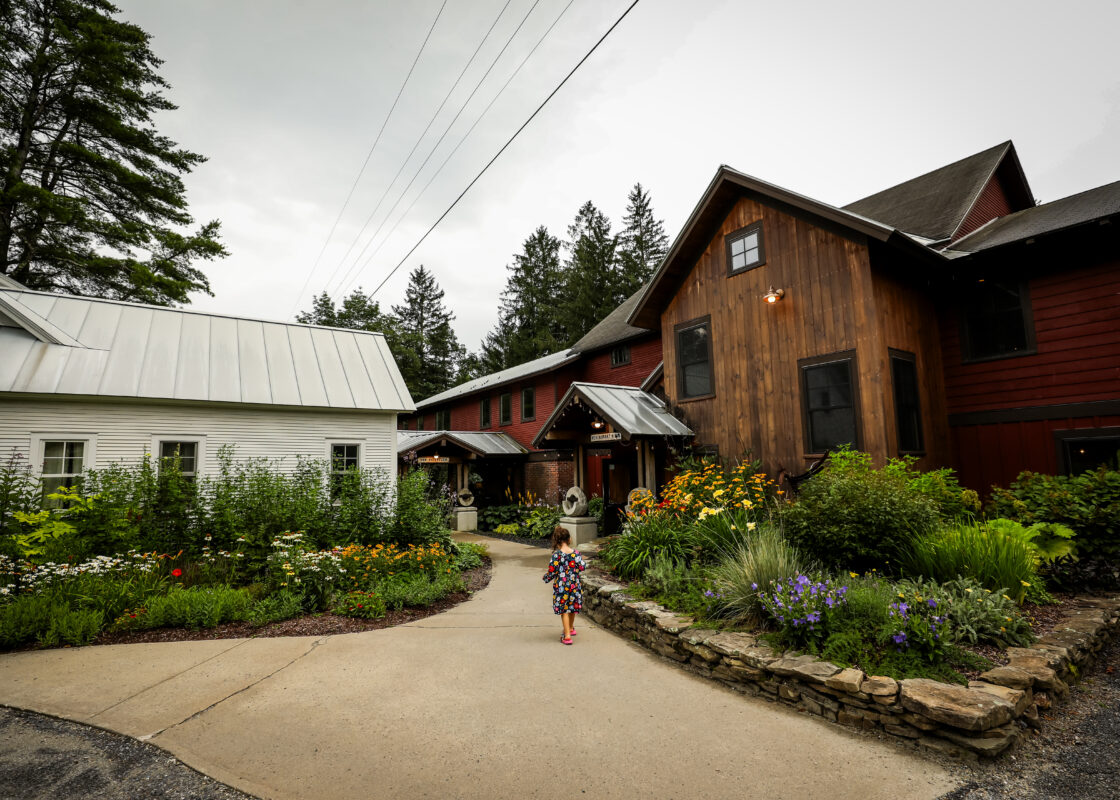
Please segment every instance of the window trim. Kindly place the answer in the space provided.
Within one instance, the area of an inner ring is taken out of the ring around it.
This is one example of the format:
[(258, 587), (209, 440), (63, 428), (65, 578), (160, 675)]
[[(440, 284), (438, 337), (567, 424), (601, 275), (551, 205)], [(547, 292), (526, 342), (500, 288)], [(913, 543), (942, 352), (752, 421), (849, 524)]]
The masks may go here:
[[(531, 421), (535, 421), (535, 386), (527, 386), (520, 389), (520, 418), (522, 422)], [(528, 392), (532, 395), (532, 416), (525, 416), (525, 399)]]
[(1065, 475), (1070, 475), (1071, 468), (1066, 447), (1069, 442), (1092, 439), (1120, 439), (1120, 426), (1106, 426), (1104, 427), (1061, 429), (1052, 431), (1057, 453), (1058, 474)]
[[(332, 438), (325, 440), (325, 446), (327, 466), (327, 490), (331, 495), (332, 503), (341, 502), (334, 496), (333, 480), (336, 473), (333, 460), (333, 446), (357, 446), (358, 450), (357, 461), (357, 470), (363, 469), (366, 449), (366, 438)], [(340, 472), (336, 474), (344, 474)]]
[(480, 399), (479, 408), (479, 430), (486, 430), (493, 427), (492, 420), (492, 399), (489, 395)]
[[(513, 424), (512, 398), (512, 392), (507, 391), (499, 394), (499, 427), (509, 426)], [(503, 406), (503, 399), (508, 400), (508, 418), (505, 414), (506, 410)]]
[[(49, 504), (41, 483), (45, 476), (43, 470), (45, 458), (45, 443), (58, 441), (65, 442), (84, 442), (81, 471), (76, 475), (79, 477), (96, 464), (96, 450), (97, 434), (89, 433), (63, 432), (31, 432), (29, 440), (30, 453), (33, 454), (32, 473), (40, 482), (40, 501), (45, 508)], [(59, 475), (69, 476), (74, 473), (52, 473), (51, 477)]]
[[(763, 227), (763, 220), (760, 219), (725, 235), (725, 254), (728, 277), (745, 273), (763, 266), (767, 263)], [(733, 242), (745, 237), (755, 232), (758, 234), (758, 242), (759, 258), (758, 262), (736, 269), (732, 265), (731, 246)]]
[[(434, 415), (435, 417), (433, 430), (438, 431), (451, 431), (451, 410), (447, 408), (436, 410)], [(441, 425), (441, 422), (446, 422), (446, 425)]]
[(803, 433), (803, 453), (805, 457), (821, 457), (823, 452), (811, 452), (812, 440), (805, 369), (832, 363), (847, 362), (852, 380), (852, 403), (855, 433), (855, 441), (851, 443), (855, 449), (862, 449), (863, 434), (857, 353), (856, 348), (797, 360), (798, 377)]
[[(713, 334), (710, 314), (674, 325), (674, 359), (677, 376), (677, 403), (695, 401), (714, 398), (716, 394), (715, 387), (715, 375), (714, 352), (712, 344)], [(681, 361), (680, 334), (702, 326), (708, 327), (707, 350), (711, 391), (705, 395), (685, 396), (684, 389), (684, 372)]]
[[(922, 412), (920, 374), (917, 367), (916, 354), (911, 352), (888, 347), (888, 363), (890, 367), (891, 387), (893, 404), (895, 416), (895, 432), (898, 439), (898, 447), (897, 451), (899, 455), (907, 455), (922, 456), (926, 455), (925, 417)], [(901, 442), (899, 398), (894, 374), (893, 363), (895, 359), (913, 364), (915, 373), (916, 407), (918, 422), (918, 432), (920, 449), (914, 450), (906, 450), (901, 447)]]
[(205, 462), (206, 436), (197, 434), (175, 434), (152, 434), (150, 452), (157, 465), (157, 473), (161, 459), (160, 452), (162, 443), (167, 442), (196, 443), (196, 459), (194, 475), (196, 479), (202, 473)]
[(972, 345), (964, 305), (958, 305), (957, 310), (961, 360), (961, 364), (972, 364), (1035, 355), (1038, 351), (1033, 315), (1033, 308), (1028, 280), (1020, 278), (1017, 282), (1019, 288), (1020, 308), (1025, 334), (1025, 346), (1023, 350), (1010, 353), (976, 357), (972, 356)]
[[(623, 343), (612, 348), (610, 352), (610, 365), (611, 369), (629, 365), (632, 363), (632, 354), (630, 345), (627, 343)], [(616, 361), (615, 353), (619, 351), (624, 351), (625, 357)]]

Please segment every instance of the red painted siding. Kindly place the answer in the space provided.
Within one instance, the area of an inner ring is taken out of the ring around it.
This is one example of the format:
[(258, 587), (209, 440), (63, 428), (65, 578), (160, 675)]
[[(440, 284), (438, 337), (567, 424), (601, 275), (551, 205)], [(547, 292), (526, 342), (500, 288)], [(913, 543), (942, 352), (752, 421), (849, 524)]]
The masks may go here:
[(954, 241), (976, 230), (988, 221), (1011, 213), (1013, 209), (1005, 191), (997, 176), (993, 176), (980, 194), (969, 213), (953, 237)]
[(586, 357), (578, 364), (582, 364), (582, 374), (580, 379), (586, 382), (630, 386), (639, 386), (656, 367), (662, 358), (661, 342), (659, 334), (629, 342), (631, 357), (630, 364), (617, 367), (611, 367), (611, 348)]
[(950, 429), (961, 483), (986, 495), (994, 484), (1006, 487), (1023, 469), (1053, 475), (1059, 471), (1058, 450), (1053, 433), (1059, 430), (1120, 426), (1120, 416), (1100, 416), (1093, 417), (957, 426)]
[(1037, 345), (1037, 354), (962, 365), (958, 323), (954, 314), (948, 313), (941, 326), (948, 410), (950, 414), (989, 410), (1113, 399), (1120, 399), (1120, 261), (1112, 261), (1081, 269), (1047, 275), (1030, 281), (1029, 286)]

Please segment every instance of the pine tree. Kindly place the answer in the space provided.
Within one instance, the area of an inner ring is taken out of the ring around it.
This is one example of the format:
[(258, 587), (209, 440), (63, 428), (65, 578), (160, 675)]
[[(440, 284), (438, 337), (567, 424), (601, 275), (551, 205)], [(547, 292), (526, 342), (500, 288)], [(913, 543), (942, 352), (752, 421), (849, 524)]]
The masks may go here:
[(0, 272), (34, 289), (74, 293), (156, 303), (189, 302), (190, 291), (209, 291), (208, 278), (191, 263), (228, 254), (218, 240), (219, 222), (211, 221), (192, 234), (182, 230), (191, 223), (181, 177), (206, 160), (155, 131), (154, 115), (176, 108), (160, 92), (170, 86), (156, 71), (162, 63), (149, 48), (149, 35), (138, 27), (112, 18), (118, 11), (108, 0), (0, 0)]
[(629, 195), (623, 230), (619, 234), (618, 256), (620, 277), (620, 302), (631, 295), (648, 282), (668, 251), (669, 239), (665, 232), (663, 221), (655, 219), (652, 211), (650, 197), (640, 183), (636, 183)]
[(502, 301), (501, 313), (510, 327), (506, 359), (515, 364), (526, 362), (560, 349), (565, 344), (565, 328), (556, 299), (560, 293), (562, 276), (560, 258), (561, 241), (549, 233), (546, 227), (540, 226), (524, 241), (522, 252), (514, 255)]
[(572, 344), (584, 335), (625, 298), (618, 286), (618, 275), (616, 254), (617, 236), (611, 234), (610, 221), (589, 201), (581, 207), (568, 231), (569, 256), (565, 265), (562, 294), (558, 301), (564, 319), (568, 345)]
[(398, 321), (393, 315), (382, 312), (379, 303), (370, 299), (360, 287), (343, 300), (342, 304), (337, 308), (328, 293), (324, 291), (313, 299), (312, 310), (296, 315), (296, 321), (302, 323), (382, 333), (411, 393), (415, 396), (417, 376), (422, 372), (416, 340), (401, 330)]
[(509, 320), (500, 309), (498, 320), (494, 328), (487, 334), (482, 343), (479, 357), (481, 374), (485, 375), (494, 373), (515, 365), (510, 355), (513, 335), (513, 329)]
[[(404, 304), (392, 306), (401, 335), (415, 346), (420, 370), (408, 384), (414, 400), (421, 400), (455, 386), (459, 360), (465, 356), (465, 349), (459, 342), (451, 326), (454, 316), (443, 304), (444, 293), (429, 270), (421, 265), (410, 273)], [(409, 374), (404, 376), (409, 382)]]

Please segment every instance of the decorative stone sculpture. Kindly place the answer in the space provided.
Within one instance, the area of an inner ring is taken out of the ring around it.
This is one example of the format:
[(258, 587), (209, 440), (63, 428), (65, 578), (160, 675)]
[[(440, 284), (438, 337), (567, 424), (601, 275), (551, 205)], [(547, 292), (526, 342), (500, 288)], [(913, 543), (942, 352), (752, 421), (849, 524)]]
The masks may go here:
[(577, 486), (573, 486), (566, 493), (562, 503), (562, 509), (565, 516), (570, 517), (583, 517), (587, 515), (589, 507), (588, 498), (582, 489)]
[(458, 490), (457, 495), (457, 500), (460, 506), (468, 507), (473, 505), (474, 498), (472, 493), (469, 488), (464, 487)]

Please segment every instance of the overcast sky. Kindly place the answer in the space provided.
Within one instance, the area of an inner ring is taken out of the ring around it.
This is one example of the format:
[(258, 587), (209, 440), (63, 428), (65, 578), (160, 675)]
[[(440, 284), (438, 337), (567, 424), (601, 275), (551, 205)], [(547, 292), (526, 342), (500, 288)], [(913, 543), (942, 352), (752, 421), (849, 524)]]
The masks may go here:
[[(473, 350), (493, 324), (509, 261), (526, 237), (541, 223), (562, 238), (579, 205), (591, 199), (620, 227), (628, 191), (637, 180), (651, 192), (655, 211), (674, 238), (720, 163), (838, 206), (1012, 138), (1037, 199), (1045, 202), (1120, 179), (1120, 63), (1115, 55), (1120, 3), (1100, 2), (790, 2), (643, 0), (375, 297), (385, 306), (400, 302), (409, 270), (423, 262), (443, 286), (461, 340)], [(288, 319), (326, 287), (338, 299), (359, 285), (369, 290), (378, 285), (489, 159), (624, 10), (631, 0), (572, 0), (517, 0), (449, 0), (326, 251), (313, 267), (442, 0), (323, 0), (116, 0), (123, 18), (148, 30), (178, 110), (159, 117), (160, 132), (210, 159), (186, 179), (195, 220), (220, 219), (230, 258), (205, 266), (215, 297), (194, 296), (197, 308), (271, 319)], [(558, 23), (426, 191), (419, 193), (556, 18)], [(404, 161), (492, 24), (494, 29), (413, 155)], [(461, 107), (461, 114), (392, 214), (402, 191)], [(519, 25), (520, 29), (464, 109), (463, 104)]]

